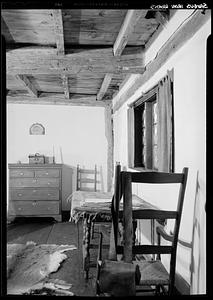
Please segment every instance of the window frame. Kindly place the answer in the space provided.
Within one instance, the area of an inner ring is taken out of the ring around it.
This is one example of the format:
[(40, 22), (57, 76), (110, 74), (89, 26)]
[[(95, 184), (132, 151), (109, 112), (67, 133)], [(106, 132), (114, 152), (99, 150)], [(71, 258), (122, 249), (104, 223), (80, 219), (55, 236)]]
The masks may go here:
[[(135, 111), (139, 111), (144, 104), (152, 102), (157, 101), (158, 83), (149, 90), (149, 91), (145, 93), (133, 103), (129, 105), (128, 114), (128, 167), (135, 170), (142, 171), (158, 171), (158, 167), (157, 169), (153, 167), (153, 160), (151, 156), (148, 160), (152, 160), (152, 164), (148, 163), (147, 167), (143, 163), (142, 159), (140, 160), (142, 157), (143, 148), (139, 146), (141, 138), (140, 133), (139, 134), (139, 138), (137, 134), (139, 132), (137, 126), (139, 127), (137, 118), (139, 118), (139, 115), (135, 114)], [(174, 172), (174, 106), (173, 83), (173, 69), (171, 72), (171, 82), (172, 108), (171, 106), (172, 111), (171, 124), (172, 122), (171, 144), (172, 142), (171, 153), (171, 163), (170, 172)], [(137, 140), (135, 137), (137, 135)], [(153, 153), (153, 148), (151, 152)], [(149, 139), (152, 141), (152, 138)], [(141, 152), (141, 154), (137, 153)]]
[[(148, 92), (145, 96), (140, 97), (134, 104), (134, 131), (136, 136), (137, 134), (137, 139), (134, 140), (135, 145), (134, 158), (134, 169), (153, 170), (157, 171), (153, 166), (153, 146), (152, 144), (153, 140), (152, 136), (153, 126), (152, 119), (153, 121), (153, 112), (152, 114), (153, 105), (157, 100), (157, 92), (156, 87)], [(142, 117), (145, 113), (145, 126), (142, 125)], [(145, 142), (143, 144), (143, 133), (146, 132)], [(146, 160), (143, 159), (144, 146), (145, 144), (145, 152)], [(142, 129), (146, 127), (146, 131)]]

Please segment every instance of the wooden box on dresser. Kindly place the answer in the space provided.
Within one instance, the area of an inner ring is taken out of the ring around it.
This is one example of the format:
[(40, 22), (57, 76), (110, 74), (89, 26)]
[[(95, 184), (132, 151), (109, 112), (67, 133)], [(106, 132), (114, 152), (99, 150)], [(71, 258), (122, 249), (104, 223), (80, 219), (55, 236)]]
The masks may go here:
[(11, 221), (16, 217), (51, 217), (60, 222), (62, 218), (61, 211), (61, 203), (62, 171), (62, 164), (9, 164), (9, 203), (8, 220)]

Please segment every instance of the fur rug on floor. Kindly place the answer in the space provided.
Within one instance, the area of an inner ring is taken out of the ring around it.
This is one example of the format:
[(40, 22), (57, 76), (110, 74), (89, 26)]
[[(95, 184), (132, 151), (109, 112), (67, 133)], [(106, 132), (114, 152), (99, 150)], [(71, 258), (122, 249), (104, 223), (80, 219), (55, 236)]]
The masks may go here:
[(75, 295), (70, 290), (71, 284), (67, 283), (64, 281), (56, 279), (50, 279), (49, 274), (57, 271), (60, 266), (61, 262), (65, 260), (68, 256), (63, 252), (78, 249), (73, 245), (61, 245), (47, 244), (37, 245), (33, 242), (28, 242), (25, 244), (7, 244), (7, 294), (15, 294), (22, 295), (20, 294), (39, 295)]

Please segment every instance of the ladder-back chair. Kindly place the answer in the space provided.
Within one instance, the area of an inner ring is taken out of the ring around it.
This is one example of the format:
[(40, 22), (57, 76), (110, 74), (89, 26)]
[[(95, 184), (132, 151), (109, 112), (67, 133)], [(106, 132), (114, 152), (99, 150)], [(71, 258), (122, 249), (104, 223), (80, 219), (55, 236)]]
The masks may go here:
[(97, 168), (96, 164), (94, 169), (90, 169), (80, 168), (79, 164), (78, 166), (77, 164), (77, 190), (81, 191), (85, 191), (92, 192), (100, 191), (99, 187), (100, 181), (97, 176), (101, 173), (97, 170)]
[[(129, 277), (133, 279), (132, 285), (136, 290), (132, 290), (132, 295), (135, 295), (139, 292), (143, 291), (147, 292), (147, 286), (151, 286), (150, 291), (153, 291), (153, 287), (154, 285), (156, 294), (162, 293), (172, 295), (174, 291), (177, 247), (180, 224), (182, 212), (188, 172), (188, 168), (184, 168), (182, 173), (147, 172), (129, 172), (123, 171), (120, 173), (122, 185), (121, 194), (123, 197), (123, 245), (119, 245), (115, 242), (116, 254), (123, 254), (123, 263), (131, 265), (135, 265), (135, 277)], [(179, 195), (177, 201), (177, 206), (176, 210), (145, 209), (139, 210), (132, 210), (132, 183), (165, 184), (179, 184)], [(158, 244), (156, 245), (133, 245), (133, 231), (132, 220), (135, 219), (174, 219), (175, 222), (173, 235), (167, 234), (163, 228), (159, 226), (156, 228)], [(107, 264), (102, 264), (102, 269), (99, 267), (98, 290), (101, 294), (101, 288), (104, 287), (104, 292), (110, 287), (110, 281), (106, 287), (103, 276), (104, 273), (106, 277), (106, 268)], [(137, 261), (133, 260), (134, 254), (157, 254), (156, 260), (143, 260)], [(161, 254), (170, 254), (170, 267), (168, 272), (161, 261)], [(166, 240), (170, 241), (171, 245), (161, 245), (161, 237)], [(120, 284), (118, 280), (117, 284), (119, 289)], [(140, 275), (137, 274), (139, 267)], [(109, 288), (109, 293), (113, 290)], [(99, 255), (99, 261), (101, 260)]]

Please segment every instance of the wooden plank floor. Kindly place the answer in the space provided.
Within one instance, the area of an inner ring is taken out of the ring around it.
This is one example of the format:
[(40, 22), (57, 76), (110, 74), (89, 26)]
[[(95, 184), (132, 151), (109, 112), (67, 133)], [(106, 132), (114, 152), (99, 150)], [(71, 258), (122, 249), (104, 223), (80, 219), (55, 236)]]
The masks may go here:
[[(65, 222), (57, 223), (51, 219), (41, 218), (21, 218), (16, 220), (16, 222), (7, 226), (7, 243), (19, 243), (24, 244), (30, 241), (40, 244), (75, 245), (77, 249), (66, 252), (67, 258), (61, 265), (57, 272), (50, 274), (50, 278), (60, 279), (72, 284), (71, 290), (75, 296), (86, 297), (95, 297), (95, 289), (96, 267), (90, 268), (89, 274), (89, 278), (86, 282), (84, 276), (82, 254), (82, 242), (83, 228), (81, 222), (77, 225), (70, 222)], [(99, 229), (96, 226), (96, 231), (101, 231), (104, 237), (103, 244), (108, 244), (109, 240), (108, 230), (106, 225), (102, 225)], [(97, 249), (90, 249), (91, 262), (96, 262), (97, 256)], [(102, 255), (102, 259), (107, 258), (108, 250), (104, 248)], [(93, 239), (93, 243), (98, 243), (99, 234), (95, 234), (95, 238)], [(152, 293), (144, 293), (141, 295), (152, 296)]]
[(82, 227), (80, 223), (78, 227), (75, 223), (67, 222), (57, 223), (51, 220), (47, 220), (40, 218), (31, 219), (23, 218), (8, 226), (7, 231), (7, 243), (22, 243), (24, 244), (29, 241), (32, 241), (38, 244), (52, 244), (75, 245), (78, 250), (66, 251), (67, 258), (61, 265), (57, 272), (51, 274), (50, 277), (60, 279), (72, 284), (72, 292), (77, 296), (95, 296), (95, 282), (96, 270), (95, 268), (91, 268), (89, 279), (87, 282), (84, 277), (82, 257)]

